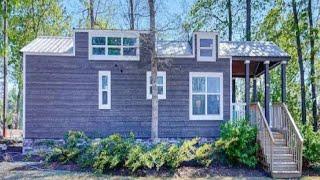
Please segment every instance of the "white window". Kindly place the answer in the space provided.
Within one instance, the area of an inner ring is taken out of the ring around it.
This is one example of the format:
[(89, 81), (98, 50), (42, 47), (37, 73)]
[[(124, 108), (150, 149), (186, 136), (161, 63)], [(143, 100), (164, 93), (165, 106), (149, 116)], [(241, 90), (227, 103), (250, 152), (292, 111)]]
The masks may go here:
[(190, 72), (189, 77), (189, 112), (191, 120), (222, 120), (223, 118), (223, 73), (201, 72)]
[[(162, 71), (158, 71), (157, 74), (157, 81), (158, 95), (158, 99), (166, 99), (166, 72)], [(146, 77), (147, 86), (146, 89), (147, 99), (152, 99), (152, 78), (151, 73), (152, 72), (148, 71)]]
[(90, 32), (89, 39), (89, 59), (92, 60), (139, 60), (139, 34), (127, 33), (106, 33)]
[(99, 109), (111, 109), (111, 75), (110, 71), (99, 71)]
[(202, 32), (204, 33), (198, 33), (197, 36), (197, 57), (198, 61), (216, 61), (217, 55), (217, 37), (216, 33), (206, 33)]

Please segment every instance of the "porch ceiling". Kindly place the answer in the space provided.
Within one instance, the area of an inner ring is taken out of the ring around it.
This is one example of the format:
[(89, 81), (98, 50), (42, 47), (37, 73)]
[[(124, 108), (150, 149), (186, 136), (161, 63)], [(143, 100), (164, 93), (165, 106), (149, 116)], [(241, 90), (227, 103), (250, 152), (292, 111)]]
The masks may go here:
[(261, 58), (255, 59), (251, 57), (252, 58), (240, 58), (234, 57), (232, 63), (232, 77), (236, 77), (243, 78), (245, 77), (245, 60), (249, 60), (250, 62), (250, 78), (257, 77), (264, 74), (264, 62), (269, 61), (270, 63), (270, 70), (274, 68), (278, 65), (281, 64), (281, 61), (287, 61), (290, 59), (286, 58), (279, 58), (275, 59), (269, 58)]

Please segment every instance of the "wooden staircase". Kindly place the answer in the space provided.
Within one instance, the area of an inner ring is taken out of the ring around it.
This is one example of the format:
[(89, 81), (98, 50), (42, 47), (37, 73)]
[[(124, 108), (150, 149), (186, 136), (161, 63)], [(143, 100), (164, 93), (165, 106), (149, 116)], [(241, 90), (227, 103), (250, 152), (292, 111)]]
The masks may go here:
[(294, 161), (294, 157), (293, 153), (291, 153), (290, 149), (287, 145), (287, 143), (284, 134), (277, 132), (272, 132), (275, 141), (274, 145), (273, 160), (273, 166), (274, 170), (272, 172), (272, 177), (281, 178), (291, 178), (298, 177), (302, 176), (298, 169), (298, 164)]
[(272, 107), (272, 112), (271, 116), (273, 123), (272, 131), (267, 122), (261, 107), (259, 104), (252, 104), (250, 108), (251, 109), (250, 122), (256, 125), (258, 129), (258, 133), (257, 138), (261, 148), (263, 158), (261, 158), (262, 164), (264, 164), (267, 170), (273, 178), (297, 178), (301, 176), (302, 168), (302, 153), (303, 141), (302, 137), (295, 124), (287, 108), (284, 104), (277, 104)]

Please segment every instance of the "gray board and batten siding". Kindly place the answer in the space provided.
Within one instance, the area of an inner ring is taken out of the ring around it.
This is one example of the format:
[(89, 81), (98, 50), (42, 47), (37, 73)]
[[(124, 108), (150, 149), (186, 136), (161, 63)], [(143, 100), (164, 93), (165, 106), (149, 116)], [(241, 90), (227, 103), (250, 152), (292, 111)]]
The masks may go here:
[[(75, 56), (67, 56), (25, 55), (25, 71), (26, 85), (25, 94), (25, 139), (48, 138), (59, 139), (70, 130), (76, 130), (83, 131), (91, 137), (103, 137), (115, 133), (119, 133), (126, 136), (132, 131), (137, 138), (151, 138), (151, 100), (146, 99), (146, 71), (150, 71), (150, 53), (146, 49), (147, 43), (140, 37), (140, 61), (110, 61), (88, 60), (88, 32), (75, 32)], [(166, 71), (166, 99), (159, 101), (159, 138), (182, 138), (203, 137), (214, 138), (219, 136), (219, 126), (225, 121), (230, 119), (231, 87), (231, 60), (227, 58), (220, 58), (215, 62), (197, 62), (195, 58), (169, 58), (167, 65), (159, 67), (158, 71)], [(223, 120), (190, 120), (189, 115), (189, 72), (223, 72)], [(111, 109), (99, 109), (98, 98), (98, 71), (111, 71)], [(141, 34), (145, 38), (147, 34)]]

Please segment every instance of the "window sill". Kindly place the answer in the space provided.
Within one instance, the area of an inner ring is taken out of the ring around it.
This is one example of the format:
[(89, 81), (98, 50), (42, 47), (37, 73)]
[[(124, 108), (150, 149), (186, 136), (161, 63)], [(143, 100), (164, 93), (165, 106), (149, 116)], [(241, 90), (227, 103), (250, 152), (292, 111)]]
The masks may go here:
[(89, 56), (89, 60), (92, 61), (98, 60), (99, 61), (139, 61), (140, 59), (140, 57), (139, 56), (135, 57), (129, 57), (131, 56), (125, 57), (124, 56), (118, 57), (114, 56), (116, 57), (109, 56), (111, 57), (103, 56)]
[(190, 119), (189, 117), (190, 120), (199, 121), (205, 120), (212, 121), (222, 121), (223, 119), (223, 115), (219, 115), (207, 116), (200, 116), (190, 115)]
[[(165, 100), (166, 98), (166, 96), (158, 96), (158, 100)], [(146, 99), (148, 100), (152, 100), (152, 95), (148, 95)]]

